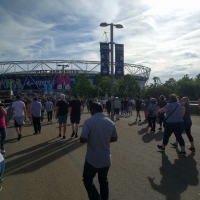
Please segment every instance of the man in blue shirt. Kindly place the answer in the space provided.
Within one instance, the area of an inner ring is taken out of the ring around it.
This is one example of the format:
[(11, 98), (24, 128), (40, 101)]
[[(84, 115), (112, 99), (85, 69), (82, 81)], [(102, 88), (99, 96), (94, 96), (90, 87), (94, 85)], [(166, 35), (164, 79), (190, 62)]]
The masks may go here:
[(40, 124), (41, 118), (41, 113), (42, 105), (38, 100), (36, 97), (32, 100), (34, 101), (31, 103), (32, 116), (33, 120), (33, 124), (35, 133), (33, 134), (38, 134), (38, 132), (41, 133), (41, 122)]
[(46, 104), (45, 105), (45, 106), (47, 113), (48, 122), (51, 122), (52, 124), (52, 115), (53, 107), (53, 103), (48, 99), (46, 100), (48, 100)]
[[(83, 143), (87, 142), (87, 150), (84, 167), (83, 176), (83, 181), (89, 197), (89, 199), (102, 200), (108, 200), (109, 195), (108, 180), (107, 176), (111, 163), (111, 156), (110, 143), (117, 141), (118, 136), (114, 122), (113, 122), (104, 115), (102, 105), (97, 102), (96, 103), (92, 103), (90, 109), (92, 117), (86, 120), (83, 125), (82, 132), (80, 138), (80, 142)], [(97, 172), (100, 185), (100, 195), (98, 192), (93, 182), (93, 179)]]

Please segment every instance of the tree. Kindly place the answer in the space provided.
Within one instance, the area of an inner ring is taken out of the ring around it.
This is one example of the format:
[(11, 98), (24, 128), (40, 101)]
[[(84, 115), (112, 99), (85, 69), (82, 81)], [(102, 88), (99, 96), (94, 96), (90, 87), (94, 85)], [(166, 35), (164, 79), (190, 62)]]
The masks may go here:
[(174, 93), (178, 95), (181, 95), (189, 97), (190, 100), (195, 100), (199, 99), (200, 95), (200, 74), (199, 74), (194, 78), (190, 78), (186, 73), (181, 79), (177, 80), (176, 81), (173, 77), (168, 80), (162, 85), (155, 84), (157, 83), (157, 77), (155, 77), (153, 78), (154, 82), (144, 88), (142, 92), (146, 95), (148, 94), (153, 97), (157, 97), (157, 96), (162, 94), (166, 96), (167, 97), (170, 93)]
[(171, 78), (165, 82), (164, 85), (165, 86), (171, 89), (171, 90), (176, 88), (177, 83), (175, 79), (173, 78)]
[(177, 81), (177, 85), (176, 92), (179, 96), (180, 95), (186, 96), (190, 98), (190, 100), (193, 100), (195, 96), (194, 83), (194, 79), (189, 77), (186, 73), (183, 78)]
[[(98, 88), (99, 90), (99, 96), (105, 96), (106, 92), (107, 93), (109, 97), (111, 94), (110, 89), (111, 91), (111, 78), (107, 76), (103, 76), (97, 75), (94, 81), (95, 88)], [(117, 82), (115, 78), (114, 81), (114, 91), (117, 91)]]
[(155, 98), (156, 98), (161, 95), (164, 95), (168, 100), (169, 95), (172, 93), (171, 89), (163, 85), (159, 85), (161, 86), (154, 87), (150, 87), (145, 90), (145, 95), (150, 95), (150, 97)]
[(132, 75), (126, 75), (123, 77), (119, 78), (116, 82), (116, 90), (115, 94), (120, 97), (132, 97), (136, 96), (139, 92), (140, 91), (140, 87), (139, 87), (138, 83)]
[(94, 87), (91, 81), (90, 81), (88, 76), (83, 74), (84, 75), (77, 75), (75, 81), (75, 83), (72, 88), (72, 93), (77, 93), (80, 97), (84, 98), (91, 97), (93, 93)]
[(158, 77), (153, 76), (155, 77), (153, 77), (154, 83), (155, 86), (160, 85), (162, 84), (160, 78)]
[(100, 94), (100, 96), (105, 96), (106, 92), (107, 92), (109, 96), (110, 92), (111, 84), (110, 77), (104, 76), (106, 77), (102, 77), (99, 82)]
[(199, 81), (200, 79), (200, 73), (196, 76), (195, 80)]

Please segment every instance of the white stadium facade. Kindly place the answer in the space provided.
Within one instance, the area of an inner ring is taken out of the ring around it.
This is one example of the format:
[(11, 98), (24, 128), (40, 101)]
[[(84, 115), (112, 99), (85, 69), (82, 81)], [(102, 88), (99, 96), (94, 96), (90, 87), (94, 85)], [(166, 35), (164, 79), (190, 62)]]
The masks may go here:
[[(11, 91), (12, 90), (14, 94), (21, 93), (27, 93), (31, 92), (36, 93), (44, 93), (44, 87), (46, 87), (46, 93), (58, 93), (64, 91), (64, 83), (61, 88), (57, 88), (57, 77), (59, 73), (63, 77), (62, 81), (64, 81), (65, 74), (69, 74), (69, 80), (72, 87), (78, 74), (87, 74), (92, 82), (95, 78), (100, 72), (100, 61), (92, 61), (70, 60), (31, 60), (29, 61), (10, 61), (0, 62), (0, 91), (3, 92)], [(144, 66), (133, 64), (124, 63), (124, 68), (125, 74), (131, 74), (137, 81), (141, 87), (144, 87), (149, 78), (151, 70), (150, 68)], [(66, 90), (70, 90), (70, 87), (65, 88)]]

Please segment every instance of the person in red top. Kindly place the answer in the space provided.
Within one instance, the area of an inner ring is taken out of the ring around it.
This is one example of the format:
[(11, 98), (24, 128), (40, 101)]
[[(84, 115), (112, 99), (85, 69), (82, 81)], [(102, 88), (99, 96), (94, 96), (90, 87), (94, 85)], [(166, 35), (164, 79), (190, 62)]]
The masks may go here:
[(5, 115), (7, 115), (7, 111), (4, 109), (2, 104), (0, 104), (0, 126), (1, 142), (1, 153), (3, 154), (5, 153), (4, 142), (4, 141), (6, 137), (6, 126)]

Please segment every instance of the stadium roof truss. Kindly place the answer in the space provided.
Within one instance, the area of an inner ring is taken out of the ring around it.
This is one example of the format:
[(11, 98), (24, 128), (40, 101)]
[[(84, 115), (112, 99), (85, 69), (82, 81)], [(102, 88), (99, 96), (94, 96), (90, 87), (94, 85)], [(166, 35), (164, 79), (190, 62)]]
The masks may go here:
[[(63, 66), (68, 70), (76, 70), (83, 71), (83, 73), (88, 74), (98, 74), (100, 71), (100, 65), (101, 65), (100, 61), (93, 61), (71, 60), (30, 60), (28, 61), (10, 61), (0, 62), (0, 75), (3, 76), (10, 74), (25, 74), (29, 76), (36, 73), (34, 72), (37, 70), (46, 70), (46, 72), (53, 70), (62, 70), (61, 66)], [(151, 69), (147, 67), (141, 65), (124, 63), (125, 74), (129, 73), (135, 77), (138, 77), (145, 82), (148, 81), (150, 75)]]

